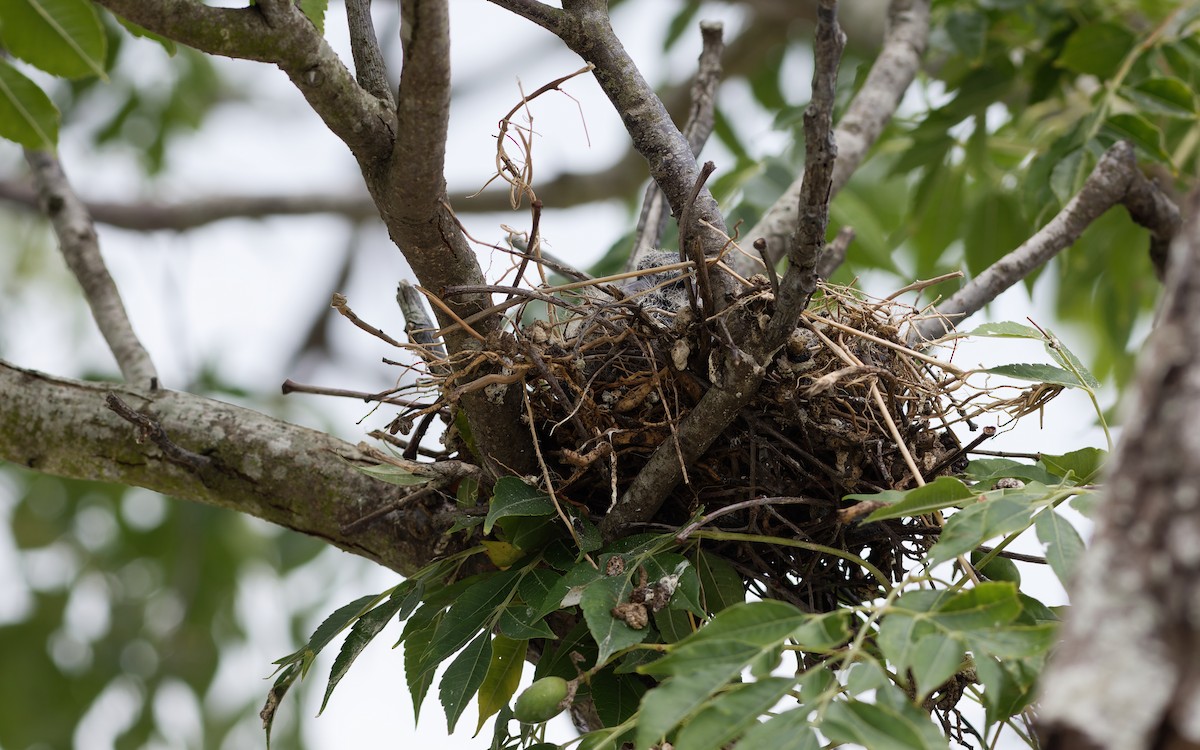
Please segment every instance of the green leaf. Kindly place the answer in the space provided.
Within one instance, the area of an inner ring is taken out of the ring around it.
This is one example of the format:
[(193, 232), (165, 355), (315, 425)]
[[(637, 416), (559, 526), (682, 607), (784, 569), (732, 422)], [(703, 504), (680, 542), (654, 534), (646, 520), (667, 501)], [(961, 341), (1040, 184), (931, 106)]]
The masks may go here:
[(970, 648), (977, 656), (984, 654), (1007, 660), (1035, 657), (1045, 653), (1053, 644), (1058, 627), (1057, 623), (1046, 622), (1032, 625), (1021, 625), (1009, 624), (1002, 627), (991, 628), (970, 632), (965, 638)]
[(692, 634), (693, 630), (691, 618), (687, 612), (677, 609), (667, 608), (654, 613), (654, 623), (660, 634), (664, 643), (677, 643)]
[(0, 42), (13, 55), (53, 75), (69, 78), (79, 78), (93, 75), (104, 78), (107, 49), (107, 39), (94, 6), (86, 0), (0, 0)]
[(775, 600), (764, 600), (734, 605), (716, 616), (707, 624), (690, 637), (685, 643), (694, 644), (723, 640), (734, 641), (762, 647), (771, 646), (789, 637), (813, 617), (790, 604)]
[(1195, 117), (1196, 111), (1195, 95), (1187, 84), (1179, 78), (1171, 77), (1153, 77), (1142, 81), (1132, 88), (1123, 88), (1122, 93), (1143, 110), (1170, 117), (1187, 118)]
[(634, 586), (623, 575), (604, 579), (590, 586), (584, 591), (580, 605), (589, 629), (599, 649), (596, 664), (604, 664), (612, 654), (619, 650), (643, 641), (648, 634), (648, 628), (634, 629), (612, 615), (611, 611), (619, 602), (626, 601), (629, 593)]
[(265, 704), (260, 713), (266, 737), (266, 743), (269, 750), (270, 746), (271, 731), (275, 715), (282, 700), (289, 689), (301, 675), (301, 667), (297, 664), (291, 664), (281, 672), (269, 691)]
[(503, 477), (496, 482), (489, 510), (484, 523), (484, 534), (490, 533), (496, 521), (502, 518), (517, 516), (528, 517), (552, 516), (556, 511), (553, 502), (549, 496), (541, 491), (528, 485), (514, 477)]
[(323, 713), (334, 690), (358, 656), (382, 629), (406, 606), (411, 610), (419, 596), (421, 590), (414, 586), (414, 597), (394, 596), (376, 608), (364, 614), (355, 621), (349, 633), (332, 665), (324, 696), (318, 714)]
[(1039, 540), (1045, 547), (1045, 556), (1051, 568), (1064, 586), (1068, 584), (1084, 548), (1084, 544), (1079, 534), (1071, 524), (1053, 509), (1048, 508), (1037, 516), (1035, 523), (1036, 532)]
[(667, 52), (672, 48), (685, 31), (689, 28), (700, 9), (700, 3), (696, 0), (689, 0), (676, 14), (669, 22), (663, 44), (663, 51)]
[(701, 604), (702, 608), (709, 613), (715, 614), (735, 604), (745, 602), (745, 588), (741, 577), (727, 561), (719, 556), (699, 549), (696, 554), (695, 565), (699, 579)]
[(970, 274), (976, 277), (989, 266), (1004, 255), (1020, 246), (1027, 237), (1027, 222), (1022, 211), (1020, 202), (1014, 194), (1007, 190), (985, 191), (974, 203), (966, 219), (963, 236), (964, 254)]
[[(663, 676), (684, 675), (694, 671), (723, 669), (733, 676), (764, 652), (773, 648), (795, 634), (800, 633), (823, 645), (835, 638), (841, 638), (841, 629), (846, 626), (839, 616), (818, 617), (804, 613), (790, 604), (772, 600), (734, 605), (716, 616), (707, 624), (672, 647), (666, 656), (639, 668), (639, 672)], [(811, 621), (819, 622), (808, 634), (803, 627)]]
[(801, 648), (814, 652), (829, 651), (845, 643), (853, 634), (849, 610), (842, 609), (818, 615), (814, 615), (791, 634), (790, 638)]
[(909, 666), (916, 684), (917, 700), (922, 701), (957, 672), (962, 664), (966, 649), (958, 640), (934, 633), (924, 636), (916, 645), (912, 653)]
[(449, 733), (453, 733), (456, 724), (467, 704), (480, 688), (490, 665), (492, 654), (491, 637), (490, 633), (484, 632), (469, 644), (448, 666), (439, 685), (439, 698), (446, 713)]
[(1027, 505), (1002, 496), (983, 500), (950, 516), (936, 544), (929, 550), (928, 557), (933, 565), (967, 553), (987, 540), (997, 536), (1010, 533), (1026, 527), (1034, 509)]
[(542, 610), (542, 605), (549, 591), (562, 577), (551, 571), (543, 569), (536, 569), (528, 572), (521, 579), (518, 585), (519, 602), (510, 602), (499, 617), (498, 626), (502, 633), (510, 638), (518, 640), (526, 640), (538, 638), (554, 638), (554, 634), (542, 619), (548, 612)]
[(403, 638), (404, 646), (404, 666), (406, 680), (414, 709), (414, 720), (419, 720), (420, 709), (435, 675), (435, 669), (425, 667), (425, 655), (437, 629), (441, 624), (445, 616), (445, 612), (439, 610), (432, 618), (422, 626), (412, 628), (413, 619), (407, 624)]
[(461, 594), (450, 607), (445, 616), (440, 622), (421, 661), (421, 670), (431, 675), (440, 663), (464, 646), (478, 633), (489, 625), (498, 615), (498, 611), (512, 593), (519, 574), (515, 571), (505, 571), (484, 578)]
[(1096, 480), (1107, 456), (1106, 452), (1098, 448), (1088, 447), (1060, 455), (1041, 454), (1040, 461), (1052, 475), (1066, 479), (1068, 475), (1073, 474), (1077, 483), (1086, 484)]
[(916, 646), (920, 639), (934, 633), (934, 628), (927, 620), (901, 613), (891, 613), (884, 617), (880, 625), (877, 641), (880, 649), (885, 658), (893, 665), (897, 672), (902, 674), (911, 667), (915, 654)]
[(328, 0), (300, 0), (299, 4), (302, 11), (313, 23), (320, 33), (324, 34), (324, 20), (328, 5)]
[(380, 599), (381, 595), (365, 595), (339, 608), (329, 615), (316, 629), (305, 646), (287, 657), (277, 660), (275, 664), (285, 664), (293, 662), (300, 662), (305, 673), (313, 659), (335, 636), (352, 623), (360, 616), (372, 608)]
[(795, 679), (779, 678), (765, 678), (752, 683), (739, 685), (720, 695), (706, 706), (679, 731), (676, 746), (693, 750), (717, 750), (735, 739), (757, 722), (757, 718), (777, 704), (789, 691), (795, 683)]
[(178, 44), (172, 40), (154, 33), (126, 19), (120, 17), (116, 17), (117, 22), (119, 23), (133, 36), (150, 40), (160, 45), (168, 55), (173, 57), (178, 51)]
[(1061, 203), (1066, 204), (1081, 188), (1095, 166), (1096, 158), (1089, 149), (1079, 148), (1071, 151), (1063, 156), (1054, 166), (1051, 172), (1049, 183), (1054, 195)]
[(1110, 117), (1105, 121), (1102, 132), (1110, 136), (1115, 140), (1128, 139), (1145, 153), (1165, 162), (1171, 162), (1170, 156), (1163, 147), (1163, 137), (1160, 129), (1140, 114), (1122, 113)]
[(945, 24), (945, 30), (950, 40), (957, 52), (970, 61), (979, 61), (983, 57), (988, 28), (988, 16), (974, 9), (969, 11), (956, 11), (947, 18)]
[(963, 337), (985, 337), (1030, 339), (1040, 341), (1044, 340), (1044, 335), (1037, 329), (1026, 325), (1010, 321), (1002, 321), (983, 324), (972, 330), (962, 334)]
[(592, 699), (599, 717), (606, 727), (616, 726), (628, 720), (636, 712), (643, 695), (647, 692), (647, 687), (643, 681), (630, 674), (616, 674), (610, 669), (604, 669), (593, 676), (590, 683)]
[(1079, 73), (1092, 75), (1105, 80), (1114, 75), (1119, 68), (1123, 57), (1132, 47), (1135, 40), (1133, 35), (1125, 28), (1112, 23), (1100, 23), (1083, 24), (1070, 36), (1056, 64)]
[(510, 639), (502, 635), (498, 635), (493, 638), (491, 660), (486, 674), (479, 688), (478, 699), (478, 722), (476, 730), (476, 736), (489, 718), (507, 706), (519, 685), (527, 649), (527, 641)]
[(1014, 478), (1030, 481), (1035, 481), (1050, 485), (1058, 483), (1055, 476), (1046, 471), (1044, 467), (1019, 462), (1014, 460), (1001, 458), (978, 458), (971, 461), (968, 465), (966, 473), (970, 478), (987, 486), (991, 486), (999, 478)]
[(27, 148), (48, 151), (54, 151), (57, 141), (60, 114), (46, 94), (31, 80), (12, 67), (8, 62), (0, 58), (0, 136)]
[(872, 704), (849, 700), (832, 702), (819, 728), (822, 734), (835, 742), (860, 744), (869, 750), (948, 750), (948, 741), (933, 724), (929, 716), (905, 701), (896, 705)]
[(984, 687), (983, 695), (986, 712), (986, 719), (989, 724), (994, 724), (1018, 713), (1033, 700), (1036, 671), (1025, 666), (1022, 662), (1014, 660), (1003, 664), (989, 655), (976, 659), (977, 674)]
[(935, 625), (951, 633), (968, 632), (1006, 624), (1011, 622), (1021, 614), (1022, 607), (1017, 595), (1017, 587), (1009, 582), (983, 582), (968, 590), (957, 593), (943, 600), (937, 610), (930, 618)]
[(726, 684), (732, 677), (726, 669), (690, 673), (686, 678), (675, 677), (667, 680), (647, 693), (643, 699), (636, 731), (635, 747), (639, 750), (646, 750), (653, 744), (659, 741), (680, 722), (700, 708), (710, 696)]
[(1064, 368), (1076, 375), (1086, 388), (1093, 390), (1100, 388), (1100, 384), (1074, 353), (1063, 344), (1053, 333), (1049, 333), (1049, 338), (1044, 341), (1045, 348), (1052, 358)]
[[(902, 493), (903, 498), (899, 502), (877, 510), (865, 518), (864, 523), (896, 518), (920, 516), (960, 504), (974, 495), (960, 479), (943, 476), (928, 484)], [(870, 495), (857, 495), (852, 497), (870, 499)]]
[(1078, 377), (1069, 371), (1046, 364), (1034, 363), (1023, 363), (997, 366), (983, 370), (984, 372), (1026, 381), (1076, 388), (1085, 388), (1088, 386)]
[(805, 710), (793, 710), (776, 716), (765, 722), (751, 728), (737, 744), (737, 750), (819, 750), (820, 744), (815, 733), (808, 723)]
[(891, 682), (890, 677), (875, 659), (869, 659), (855, 664), (850, 668), (849, 673), (845, 680), (845, 692), (850, 696), (859, 695), (869, 690), (875, 691)]
[(359, 472), (393, 485), (406, 486), (416, 486), (430, 482), (430, 477), (418, 476), (400, 467), (389, 464), (381, 464), (373, 466), (354, 466)]

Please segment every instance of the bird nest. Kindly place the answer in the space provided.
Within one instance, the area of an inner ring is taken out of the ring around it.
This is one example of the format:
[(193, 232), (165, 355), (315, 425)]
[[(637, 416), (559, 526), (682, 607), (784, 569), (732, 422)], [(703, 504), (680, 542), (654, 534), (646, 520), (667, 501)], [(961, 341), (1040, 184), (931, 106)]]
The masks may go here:
[[(879, 576), (899, 581), (912, 561), (920, 560), (941, 529), (939, 515), (857, 523), (879, 504), (856, 496), (910, 488), (966, 469), (966, 453), (953, 426), (976, 429), (975, 420), (993, 413), (1001, 425), (1040, 406), (1046, 395), (1024, 390), (1009, 398), (967, 386), (967, 372), (904, 345), (901, 332), (918, 310), (891, 300), (873, 299), (856, 290), (823, 283), (786, 344), (774, 355), (753, 398), (697, 461), (683, 467), (684, 477), (649, 522), (625, 532), (673, 530), (681, 539), (692, 537), (731, 563), (752, 591), (818, 612), (871, 598), (879, 591)], [(738, 346), (730, 330), (765, 324), (776, 306), (772, 283), (765, 276), (746, 279), (719, 318), (706, 320), (685, 285), (687, 266), (664, 257), (629, 275), (542, 288), (519, 295), (504, 354), (486, 353), (508, 382), (489, 386), (491, 397), (502, 398), (504, 388), (522, 388), (528, 427), (538, 444), (541, 473), (534, 481), (596, 523), (610, 511), (658, 447), (667, 442), (710, 387), (721, 359)], [(431, 377), (442, 386), (442, 407), (452, 392), (443, 378)], [(411, 412), (392, 425), (411, 427)], [(445, 438), (453, 449), (458, 438), (452, 428)]]

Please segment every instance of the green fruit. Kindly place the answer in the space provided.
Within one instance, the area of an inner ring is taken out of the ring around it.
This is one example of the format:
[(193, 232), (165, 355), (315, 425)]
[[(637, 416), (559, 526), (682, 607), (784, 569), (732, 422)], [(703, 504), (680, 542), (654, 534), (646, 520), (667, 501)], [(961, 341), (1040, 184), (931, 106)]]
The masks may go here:
[[(978, 571), (986, 578), (993, 581), (1005, 581), (1020, 584), (1021, 576), (1019, 569), (1012, 560), (998, 556), (993, 559)], [(971, 553), (971, 561), (973, 565), (985, 556), (982, 552), (976, 550)]]
[(550, 676), (536, 681), (517, 698), (514, 709), (514, 716), (523, 723), (532, 724), (544, 722), (559, 714), (565, 708), (569, 687), (567, 681), (560, 677)]

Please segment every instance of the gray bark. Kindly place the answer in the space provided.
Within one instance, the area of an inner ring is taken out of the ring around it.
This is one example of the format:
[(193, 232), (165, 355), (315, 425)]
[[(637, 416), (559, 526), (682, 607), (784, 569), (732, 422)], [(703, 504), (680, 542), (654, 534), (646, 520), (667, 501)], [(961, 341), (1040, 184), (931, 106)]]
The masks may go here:
[(1081, 564), (1071, 588), (1073, 606), (1063, 630), (1063, 643), (1044, 674), (1041, 716), (1047, 748), (1134, 750), (1200, 747), (1200, 553), (1200, 395), (1200, 193), (1193, 193), (1185, 213), (1190, 219), (1172, 247), (1167, 273), (1168, 288), (1159, 324), (1144, 349), (1124, 433), (1112, 460), (1106, 500), (1100, 507), (1095, 537)]
[[(252, 410), (190, 394), (161, 389), (152, 393), (119, 384), (85, 382), (52, 376), (0, 362), (0, 459), (40, 472), (69, 478), (104, 481), (146, 488), (171, 496), (237, 511), (314, 537), (407, 575), (413, 573), (438, 554), (456, 551), (462, 542), (442, 535), (452, 522), (453, 502), (434, 496), (406, 505), (402, 500), (406, 490), (369, 477), (354, 468), (374, 464), (360, 448), (322, 432), (294, 425)], [(136, 428), (113, 413), (104, 403), (108, 392), (113, 392), (138, 411), (152, 415), (178, 447), (208, 459), (208, 468), (199, 471), (169, 460), (157, 446), (135, 442)], [(348, 534), (345, 528), (372, 513), (399, 503), (397, 510)]]

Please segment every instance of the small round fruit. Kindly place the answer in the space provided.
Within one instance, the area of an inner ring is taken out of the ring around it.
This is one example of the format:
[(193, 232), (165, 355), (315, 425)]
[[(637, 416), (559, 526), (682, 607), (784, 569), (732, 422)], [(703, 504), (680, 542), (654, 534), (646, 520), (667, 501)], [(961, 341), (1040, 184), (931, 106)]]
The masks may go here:
[[(1013, 561), (1003, 557), (997, 556), (990, 561), (978, 571), (991, 581), (1012, 582), (1019, 586), (1021, 582), (1021, 573)], [(971, 561), (973, 565), (985, 556), (980, 550), (974, 550), (971, 555)]]
[(564, 709), (569, 688), (566, 680), (556, 676), (549, 676), (536, 681), (518, 697), (514, 707), (514, 716), (523, 723), (532, 724), (544, 722), (556, 716)]

